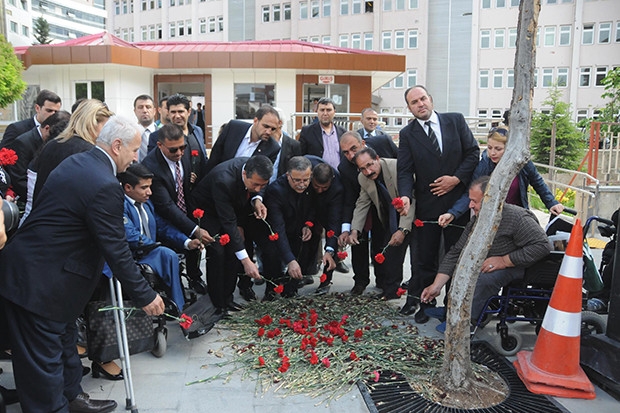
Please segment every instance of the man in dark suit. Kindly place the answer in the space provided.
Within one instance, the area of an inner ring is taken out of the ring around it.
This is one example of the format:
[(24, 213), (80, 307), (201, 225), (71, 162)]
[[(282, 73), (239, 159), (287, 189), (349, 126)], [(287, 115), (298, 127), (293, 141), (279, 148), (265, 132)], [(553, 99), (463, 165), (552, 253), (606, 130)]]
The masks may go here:
[(13, 165), (7, 166), (6, 170), (11, 177), (12, 186), (15, 192), (19, 197), (19, 202), (25, 202), (27, 197), (27, 171), (29, 163), (31, 162), (49, 137), (49, 132), (52, 126), (61, 121), (68, 121), (70, 117), (69, 113), (65, 111), (59, 111), (45, 119), (39, 127), (35, 127), (21, 135), (8, 144), (7, 148), (13, 149), (18, 157), (17, 162)]
[[(424, 87), (419, 85), (408, 89), (405, 93), (405, 98), (410, 111), (416, 118), (400, 131), (400, 138), (398, 158), (398, 189), (405, 206), (399, 213), (406, 214), (410, 207), (410, 200), (415, 199), (415, 218), (424, 221), (435, 221), (455, 203), (467, 189), (473, 172), (479, 161), (479, 147), (462, 114), (456, 113), (437, 114), (434, 110), (432, 98)], [(423, 289), (432, 283), (437, 271), (440, 245), (442, 236), (446, 253), (460, 236), (462, 229), (454, 226), (443, 228), (436, 224), (429, 223), (415, 230), (418, 240), (418, 268), (410, 281), (407, 302), (401, 310), (401, 314), (412, 314), (419, 303), (420, 307), (415, 316), (415, 321), (422, 324), (429, 320), (423, 309), (431, 304), (418, 302)], [(464, 216), (454, 224), (465, 227), (468, 217)]]
[[(313, 222), (315, 218), (308, 188), (311, 182), (312, 166), (310, 160), (302, 156), (296, 156), (289, 160), (286, 174), (281, 176), (266, 188), (264, 198), (266, 207), (269, 212), (268, 221), (271, 228), (260, 226), (255, 239), (263, 254), (263, 275), (274, 282), (284, 284), (283, 296), (288, 297), (296, 295), (299, 282), (303, 276), (302, 270), (299, 261), (302, 245), (311, 239), (312, 233), (306, 222)], [(268, 301), (275, 299), (275, 293), (272, 285), (268, 283), (263, 300)], [(328, 272), (334, 269), (335, 263), (330, 254), (325, 254), (323, 264), (328, 264)], [(287, 272), (290, 278), (284, 282), (283, 265), (287, 265)], [(276, 240), (270, 240), (270, 230), (279, 235)]]
[(105, 258), (137, 307), (142, 307), (148, 315), (160, 315), (164, 310), (163, 300), (149, 286), (134, 261), (126, 239), (123, 224), (123, 193), (115, 175), (117, 171), (124, 171), (137, 156), (141, 138), (134, 122), (113, 116), (107, 122), (97, 139), (97, 148), (68, 158), (52, 172), (42, 190), (38, 203), (19, 230), (5, 248), (0, 259), (0, 292), (11, 332), (12, 352), (15, 380), (23, 411), (30, 412), (110, 412), (116, 407), (116, 402), (92, 400), (81, 389), (82, 365), (76, 350), (77, 332), (75, 321), (84, 308), (99, 281)]
[(138, 158), (140, 163), (145, 158), (148, 152), (148, 147), (150, 134), (156, 131), (157, 127), (154, 122), (156, 109), (154, 105), (154, 102), (152, 97), (146, 94), (138, 95), (134, 100), (134, 113), (140, 126), (142, 140), (142, 144), (140, 149)]
[[(353, 245), (359, 244), (358, 235), (364, 233), (371, 204), (375, 211), (370, 228), (373, 240), (372, 247), (373, 262), (377, 286), (383, 290), (379, 297), (385, 299), (395, 299), (399, 298), (396, 292), (402, 280), (403, 268), (403, 263), (408, 245), (413, 219), (413, 209), (406, 215), (400, 217), (392, 205), (392, 200), (398, 197), (396, 160), (387, 158), (382, 160), (372, 148), (364, 148), (356, 153), (354, 160), (360, 172), (358, 179), (361, 188), (351, 223), (351, 234), (348, 241)], [(385, 262), (380, 262), (374, 258), (379, 253), (385, 254)], [(367, 285), (370, 280), (363, 280)]]
[(271, 136), (278, 128), (280, 123), (279, 115), (276, 109), (269, 105), (263, 105), (256, 112), (253, 123), (249, 123), (237, 120), (232, 120), (228, 122), (219, 135), (212, 148), (207, 166), (207, 172), (210, 172), (214, 167), (223, 162), (238, 157), (248, 157), (260, 154), (268, 157), (274, 163), (281, 147), (278, 144)]
[(33, 118), (29, 118), (21, 121), (15, 122), (7, 126), (2, 139), (0, 142), (0, 148), (6, 147), (15, 139), (22, 134), (36, 127), (39, 127), (44, 120), (61, 109), (61, 100), (59, 96), (53, 92), (43, 89), (37, 96), (34, 107), (36, 112)]
[(117, 175), (125, 193), (124, 206), (124, 222), (127, 239), (130, 247), (138, 263), (149, 265), (169, 288), (169, 295), (181, 311), (184, 307), (185, 301), (179, 273), (179, 260), (176, 252), (162, 245), (157, 246), (157, 241), (164, 241), (179, 251), (197, 249), (202, 247), (201, 241), (197, 239), (190, 239), (167, 221), (155, 213), (153, 203), (149, 200), (153, 175), (143, 164), (134, 163), (126, 171)]
[(364, 127), (357, 131), (365, 142), (369, 146), (377, 151), (377, 147), (382, 147), (382, 152), (390, 154), (384, 157), (396, 159), (398, 154), (398, 148), (394, 143), (391, 137), (377, 128), (378, 122), (378, 116), (376, 111), (371, 108), (365, 108), (361, 113), (361, 122)]
[[(194, 220), (192, 214), (196, 207), (193, 203), (190, 195), (193, 188), (204, 175), (204, 168), (193, 164), (195, 157), (188, 154), (185, 134), (182, 127), (174, 123), (169, 123), (150, 135), (157, 137), (157, 149), (150, 151), (142, 163), (154, 174), (151, 199), (158, 214), (167, 220), (189, 237), (201, 239), (205, 243), (213, 242), (212, 238), (207, 231), (201, 229)], [(206, 295), (207, 291), (199, 265), (201, 255), (199, 251), (187, 251), (186, 256), (187, 272), (190, 279), (190, 287), (199, 293)], [(171, 103), (168, 108), (175, 111), (180, 105), (175, 105)], [(202, 159), (200, 152), (197, 158)], [(170, 96), (169, 103), (174, 98)]]
[(300, 133), (299, 141), (301, 146), (302, 155), (314, 155), (322, 158), (329, 164), (337, 170), (340, 159), (339, 139), (345, 131), (345, 129), (334, 124), (333, 120), (336, 114), (335, 105), (332, 99), (326, 98), (321, 98), (318, 103), (317, 113), (319, 121), (303, 127)]
[(275, 179), (286, 172), (288, 161), (294, 156), (299, 156), (302, 154), (300, 144), (297, 140), (290, 137), (282, 128), (283, 124), (282, 115), (279, 111), (279, 119), (278, 128), (272, 135), (272, 138), (280, 145), (280, 149), (274, 162), (274, 172), (270, 181), (271, 182), (275, 181)]
[[(198, 185), (192, 194), (193, 201), (199, 208), (204, 209), (204, 216), (200, 223), (211, 233), (221, 236), (227, 234), (230, 238), (230, 242), (224, 246), (218, 241), (207, 244), (207, 269), (208, 289), (212, 302), (221, 312), (239, 310), (239, 305), (233, 302), (233, 294), (238, 276), (246, 278), (261, 279), (258, 268), (252, 259), (253, 226), (266, 226), (261, 222), (256, 221), (267, 218), (267, 210), (263, 204), (260, 194), (268, 183), (273, 170), (271, 160), (261, 154), (249, 158), (245, 157), (235, 158), (224, 162), (215, 167)], [(246, 298), (250, 292), (246, 291), (242, 295)]]

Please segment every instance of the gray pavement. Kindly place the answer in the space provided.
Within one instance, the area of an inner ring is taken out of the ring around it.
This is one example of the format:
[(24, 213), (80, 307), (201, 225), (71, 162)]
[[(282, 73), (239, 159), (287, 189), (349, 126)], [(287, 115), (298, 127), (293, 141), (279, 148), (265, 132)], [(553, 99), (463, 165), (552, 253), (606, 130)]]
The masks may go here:
[[(231, 412), (267, 412), (272, 413), (298, 411), (344, 412), (369, 412), (356, 386), (338, 399), (325, 402), (320, 398), (313, 399), (304, 395), (284, 396), (272, 390), (264, 394), (257, 392), (254, 380), (248, 378), (242, 379), (241, 373), (234, 373), (230, 381), (218, 380), (186, 386), (188, 382), (210, 377), (227, 370), (217, 367), (218, 363), (230, 359), (231, 351), (226, 345), (225, 339), (230, 332), (217, 326), (205, 336), (190, 341), (184, 340), (180, 330), (172, 323), (168, 323), (168, 352), (161, 358), (156, 358), (149, 353), (138, 354), (131, 357), (131, 363), (136, 405), (139, 412), (172, 412), (189, 413), (212, 412), (224, 413)], [(620, 403), (597, 387), (595, 400), (557, 399), (569, 412), (578, 413), (593, 411), (600, 413), (620, 412)], [(111, 398), (120, 403), (117, 412), (125, 411), (125, 390), (123, 381), (114, 382), (103, 379), (95, 379), (88, 375), (82, 381), (83, 389), (94, 398)], [(523, 340), (523, 349), (532, 349), (536, 339), (533, 326), (526, 323), (510, 324), (511, 331), (521, 333)], [(334, 273), (334, 283), (330, 292), (347, 292), (353, 285), (351, 272), (347, 274)], [(488, 326), (476, 333), (476, 338), (495, 343), (498, 338), (494, 328), (495, 322), (491, 321)], [(0, 384), (6, 387), (13, 387), (11, 362), (0, 361), (0, 366), (6, 372), (0, 376)], [(420, 335), (438, 338), (443, 336), (434, 329), (439, 321), (432, 319), (427, 323), (419, 326)], [(309, 294), (316, 288), (316, 284), (301, 289), (301, 294)], [(8, 407), (7, 412), (12, 413), (22, 412), (18, 405)], [(405, 298), (389, 302), (395, 306), (403, 306)], [(265, 286), (255, 287), (260, 298)], [(406, 278), (410, 277), (410, 268), (405, 265)], [(377, 292), (374, 288), (368, 288), (366, 294)], [(240, 303), (244, 302), (238, 295), (235, 300)], [(540, 214), (541, 224), (547, 219)], [(84, 358), (84, 364), (90, 366), (89, 362)]]

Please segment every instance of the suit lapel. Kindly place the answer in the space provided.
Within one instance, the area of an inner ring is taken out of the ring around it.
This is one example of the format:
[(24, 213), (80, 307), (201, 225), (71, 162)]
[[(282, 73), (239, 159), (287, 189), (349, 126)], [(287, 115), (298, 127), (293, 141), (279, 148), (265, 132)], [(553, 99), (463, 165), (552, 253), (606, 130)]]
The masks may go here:
[[(416, 119), (415, 121), (414, 129), (414, 133), (417, 139), (418, 143), (422, 146), (432, 155), (438, 159), (441, 157), (434, 148), (427, 134), (423, 128)], [(440, 125), (441, 128), (441, 122)]]

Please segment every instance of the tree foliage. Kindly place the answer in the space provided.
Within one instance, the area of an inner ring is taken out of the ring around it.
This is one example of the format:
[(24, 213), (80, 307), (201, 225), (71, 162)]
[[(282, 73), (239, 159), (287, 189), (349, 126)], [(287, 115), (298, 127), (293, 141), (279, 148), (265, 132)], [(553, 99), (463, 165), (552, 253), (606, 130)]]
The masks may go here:
[(36, 42), (35, 44), (49, 44), (53, 40), (49, 37), (50, 29), (49, 24), (46, 19), (41, 16), (35, 19), (34, 26), (34, 35)]
[(562, 101), (562, 91), (555, 86), (549, 90), (548, 97), (542, 104), (551, 109), (547, 112), (537, 112), (533, 114), (531, 137), (531, 147), (532, 159), (537, 163), (550, 164), (552, 133), (555, 121), (556, 137), (554, 166), (570, 169), (577, 169), (583, 154), (586, 143), (577, 127), (571, 118), (570, 104)]
[(21, 77), (23, 66), (21, 62), (17, 57), (11, 44), (7, 42), (4, 36), (0, 34), (0, 107), (5, 107), (19, 99), (26, 88), (26, 84)]
[(609, 98), (610, 100), (602, 110), (598, 120), (606, 122), (620, 122), (620, 66), (608, 72), (606, 76), (602, 81), (603, 86), (604, 84), (605, 92), (600, 96), (603, 98)]

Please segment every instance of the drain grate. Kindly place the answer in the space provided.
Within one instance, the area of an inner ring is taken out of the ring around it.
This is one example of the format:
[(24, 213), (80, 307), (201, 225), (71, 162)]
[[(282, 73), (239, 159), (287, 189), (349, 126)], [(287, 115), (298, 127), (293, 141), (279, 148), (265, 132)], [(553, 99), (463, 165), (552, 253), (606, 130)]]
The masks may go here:
[(445, 413), (472, 412), (481, 413), (485, 412), (494, 413), (565, 413), (569, 412), (553, 399), (546, 396), (530, 393), (518, 377), (511, 363), (496, 353), (486, 342), (478, 341), (471, 344), (472, 361), (486, 366), (500, 375), (506, 382), (509, 388), (509, 397), (499, 404), (488, 408), (468, 409), (462, 409), (447, 407), (427, 400), (414, 391), (401, 373), (383, 372), (377, 383), (358, 382), (358, 386), (370, 411), (374, 413)]

